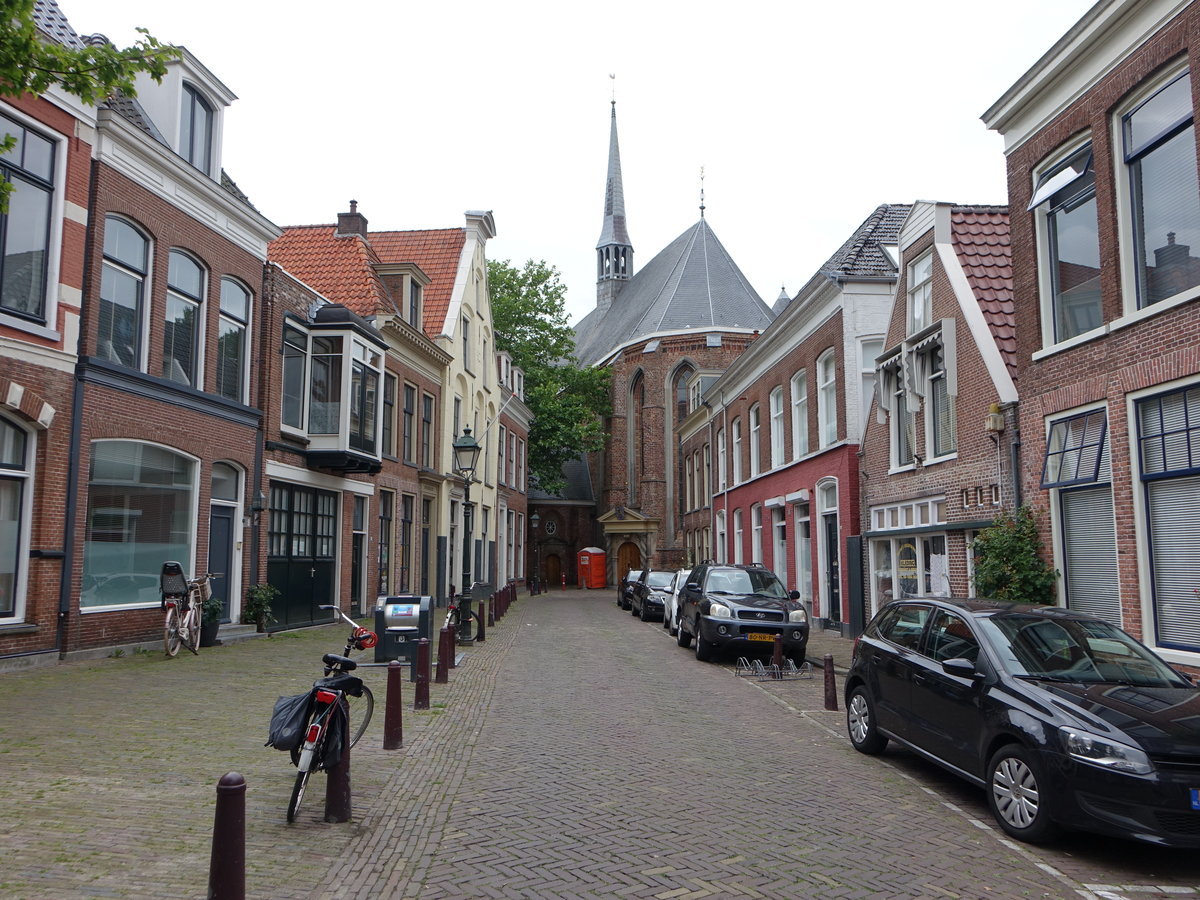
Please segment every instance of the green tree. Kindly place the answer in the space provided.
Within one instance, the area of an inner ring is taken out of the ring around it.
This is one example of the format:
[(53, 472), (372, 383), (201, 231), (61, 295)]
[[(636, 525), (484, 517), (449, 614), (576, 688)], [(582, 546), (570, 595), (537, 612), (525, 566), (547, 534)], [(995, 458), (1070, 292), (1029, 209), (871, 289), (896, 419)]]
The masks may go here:
[(553, 493), (563, 488), (562, 465), (582, 453), (602, 449), (604, 442), (603, 417), (609, 413), (609, 371), (578, 365), (574, 357), (574, 337), (565, 310), (565, 286), (560, 282), (558, 269), (542, 261), (528, 260), (520, 270), (510, 264), (509, 260), (488, 262), (488, 279), (497, 349), (510, 352), (514, 363), (525, 372), (525, 401), (533, 415), (529, 439), (528, 462), (531, 479), (542, 489)]
[(973, 545), (976, 592), (979, 596), (1012, 602), (1050, 604), (1054, 602), (1057, 573), (1044, 559), (1038, 529), (1038, 511), (1025, 504), (1012, 513), (1004, 512), (995, 519), (992, 526), (978, 533)]
[[(160, 43), (143, 28), (136, 29), (142, 36), (133, 46), (121, 49), (108, 43), (72, 48), (44, 38), (39, 31), (34, 18), (35, 0), (0, 0), (0, 19), (5, 25), (0, 31), (0, 96), (16, 97), (26, 94), (39, 95), (55, 84), (89, 104), (95, 104), (118, 92), (133, 96), (135, 75), (144, 72), (159, 82), (167, 72), (167, 62), (180, 56), (179, 47)], [(0, 182), (0, 211), (5, 210), (12, 187), (8, 182)], [(16, 138), (6, 133), (0, 143), (0, 156), (15, 147)]]

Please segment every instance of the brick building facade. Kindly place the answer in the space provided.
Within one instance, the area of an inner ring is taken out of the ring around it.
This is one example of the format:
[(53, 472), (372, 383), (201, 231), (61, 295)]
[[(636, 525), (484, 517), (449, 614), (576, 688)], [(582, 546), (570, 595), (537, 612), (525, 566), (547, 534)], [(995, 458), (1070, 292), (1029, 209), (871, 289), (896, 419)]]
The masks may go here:
[(1200, 350), (1200, 202), (1195, 134), (1198, 80), (1189, 70), (1200, 49), (1200, 9), (1168, 2), (1114, 2), (1099, 3), (984, 115), (985, 122), (1004, 136), (1008, 172), (1021, 391), (1022, 479), (1025, 498), (1045, 509), (1043, 536), (1060, 577), (1059, 602), (1115, 621), (1176, 665), (1200, 665), (1200, 597), (1197, 593), (1200, 529), (1193, 511), (1200, 500)]

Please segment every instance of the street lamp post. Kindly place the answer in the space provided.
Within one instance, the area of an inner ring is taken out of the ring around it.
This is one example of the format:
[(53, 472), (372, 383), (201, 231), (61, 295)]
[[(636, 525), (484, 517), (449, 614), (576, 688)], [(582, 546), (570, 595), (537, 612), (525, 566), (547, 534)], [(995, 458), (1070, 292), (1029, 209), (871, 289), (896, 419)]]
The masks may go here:
[(531, 593), (537, 593), (540, 580), (540, 544), (537, 532), (540, 522), (540, 516), (535, 510), (530, 517), (530, 522), (534, 535), (535, 565), (534, 565), (531, 588)]
[(465, 597), (470, 591), (472, 569), (470, 555), (473, 526), (473, 516), (471, 515), (470, 486), (473, 479), (481, 447), (472, 435), (470, 427), (464, 427), (463, 432), (453, 443), (454, 461), (454, 470), (464, 481), (463, 526), (462, 593)]

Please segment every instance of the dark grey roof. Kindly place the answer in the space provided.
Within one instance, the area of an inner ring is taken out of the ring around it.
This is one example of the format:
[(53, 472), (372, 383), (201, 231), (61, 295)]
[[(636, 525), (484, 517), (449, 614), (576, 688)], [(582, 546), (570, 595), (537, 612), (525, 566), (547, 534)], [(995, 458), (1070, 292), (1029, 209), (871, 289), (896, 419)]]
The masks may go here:
[(911, 210), (911, 204), (882, 204), (860, 225), (852, 235), (818, 271), (832, 278), (861, 277), (884, 277), (897, 275), (897, 268), (890, 256), (883, 250), (881, 245), (897, 244), (900, 230)]
[(74, 49), (82, 49), (87, 45), (74, 30), (54, 0), (35, 0), (33, 14), (34, 21), (40, 31), (51, 39), (67, 47)]
[(549, 500), (572, 501), (591, 503), (595, 501), (589, 470), (585, 457), (581, 455), (564, 463), (562, 469), (565, 485), (559, 494), (551, 494), (531, 485), (528, 492), (529, 501), (544, 501)]
[(121, 93), (117, 93), (105, 100), (102, 105), (112, 110), (144, 132), (157, 142), (167, 148), (171, 149), (168, 141), (157, 128), (154, 123), (136, 98)]
[(611, 119), (609, 160), (605, 198), (605, 209), (601, 235), (597, 244), (597, 249), (614, 244), (631, 245), (627, 230), (615, 111), (615, 101), (613, 101)]
[(592, 365), (617, 348), (651, 334), (692, 329), (703, 330), (726, 328), (764, 329), (775, 319), (772, 310), (757, 294), (703, 218), (674, 240), (629, 281), (607, 309), (594, 309), (576, 326), (576, 355), (581, 364)]

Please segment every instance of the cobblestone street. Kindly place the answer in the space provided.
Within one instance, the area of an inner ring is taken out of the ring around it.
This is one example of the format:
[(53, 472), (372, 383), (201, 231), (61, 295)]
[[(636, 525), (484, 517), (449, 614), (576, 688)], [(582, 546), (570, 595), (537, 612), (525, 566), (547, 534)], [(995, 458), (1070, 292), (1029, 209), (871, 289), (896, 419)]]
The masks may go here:
[[(756, 897), (1138, 897), (1149, 892), (1200, 897), (1200, 866), (1190, 854), (1077, 835), (1047, 849), (1009, 843), (991, 823), (982, 794), (941, 774), (901, 750), (870, 759), (854, 752), (844, 737), (843, 713), (824, 710), (823, 678), (765, 683), (735, 676), (731, 666), (699, 664), (660, 629), (618, 610), (608, 590), (523, 596), (480, 645), (470, 646), (446, 685), (432, 685), (432, 710), (414, 714), (411, 683), (404, 682), (404, 749), (382, 750), (385, 671), (369, 667), (363, 674), (376, 693), (376, 718), (352, 757), (354, 820), (338, 826), (323, 822), (324, 777), (315, 776), (296, 825), (283, 816), (294, 774), (286, 754), (262, 746), (275, 696), (301, 692), (318, 674), (321, 653), (341, 650), (345, 629), (332, 626), (232, 644), (166, 660), (160, 651), (2, 674), (0, 838), (7, 851), (0, 896), (19, 898), (196, 898), (206, 891), (216, 782), (229, 770), (246, 776), (247, 896), (259, 898), (637, 897), (642, 898)], [(817, 634), (809, 658), (848, 661), (850, 641)]]

